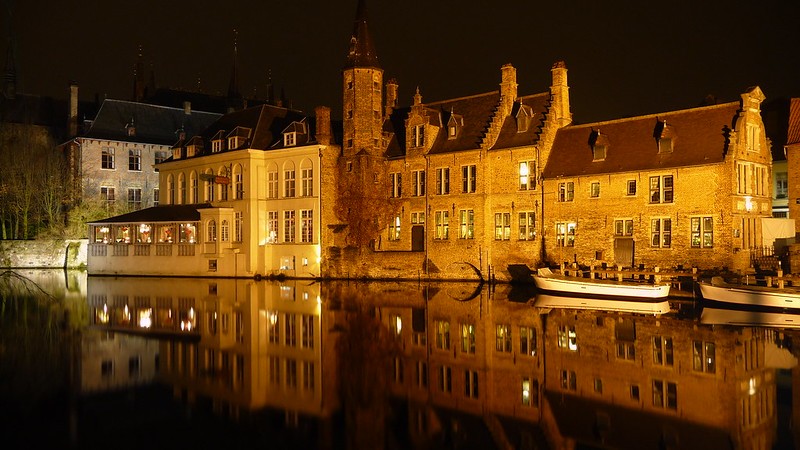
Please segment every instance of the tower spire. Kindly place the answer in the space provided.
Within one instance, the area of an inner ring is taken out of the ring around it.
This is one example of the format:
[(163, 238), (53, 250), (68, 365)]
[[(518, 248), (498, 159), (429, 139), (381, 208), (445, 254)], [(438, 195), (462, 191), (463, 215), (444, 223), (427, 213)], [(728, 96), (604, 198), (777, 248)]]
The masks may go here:
[(234, 45), (233, 60), (232, 71), (228, 89), (228, 98), (240, 98), (241, 96), (239, 88), (238, 73), (238, 31), (234, 28)]
[(359, 67), (369, 67), (380, 68), (374, 46), (368, 26), (366, 0), (359, 0), (358, 3), (353, 32), (351, 36), (349, 52), (347, 58), (345, 68)]

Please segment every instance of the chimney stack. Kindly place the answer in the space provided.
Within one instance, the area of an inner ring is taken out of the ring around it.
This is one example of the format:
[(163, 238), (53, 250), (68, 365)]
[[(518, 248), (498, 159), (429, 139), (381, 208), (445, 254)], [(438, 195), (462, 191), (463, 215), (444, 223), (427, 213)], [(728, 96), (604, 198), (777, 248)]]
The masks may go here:
[(500, 88), (502, 115), (504, 117), (511, 113), (513, 105), (517, 98), (517, 90), (518, 86), (516, 78), (516, 69), (510, 64), (506, 64), (501, 67), (501, 79)]
[(187, 115), (191, 115), (191, 102), (189, 101), (184, 101), (183, 104), (184, 114)]
[(68, 138), (75, 138), (78, 134), (78, 86), (77, 82), (71, 81), (70, 86), (69, 113), (68, 118)]
[(552, 84), (550, 88), (551, 96), (551, 107), (555, 114), (554, 117), (557, 122), (558, 127), (566, 126), (572, 122), (572, 116), (570, 111), (569, 90), (567, 79), (567, 69), (564, 61), (558, 61), (551, 67), (552, 79)]
[(323, 106), (319, 106), (315, 108), (316, 122), (316, 139), (319, 144), (326, 145), (330, 145), (332, 141), (331, 130), (331, 111), (329, 107)]
[(385, 110), (385, 114), (386, 118), (390, 117), (394, 110), (397, 106), (398, 90), (398, 84), (395, 79), (391, 79), (386, 83)]

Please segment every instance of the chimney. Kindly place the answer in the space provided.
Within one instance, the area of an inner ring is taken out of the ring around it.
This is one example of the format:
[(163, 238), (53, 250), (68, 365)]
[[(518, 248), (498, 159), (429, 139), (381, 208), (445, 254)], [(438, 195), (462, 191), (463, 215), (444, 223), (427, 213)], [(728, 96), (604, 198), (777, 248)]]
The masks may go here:
[(506, 64), (501, 67), (500, 100), (502, 117), (504, 117), (511, 113), (513, 105), (517, 98), (517, 89), (518, 85), (516, 79), (516, 69), (510, 64)]
[(396, 79), (391, 79), (386, 83), (385, 115), (387, 118), (390, 117), (393, 111), (397, 106), (398, 90), (398, 85)]
[(68, 138), (75, 138), (78, 134), (78, 86), (77, 82), (71, 81), (70, 86), (69, 113), (68, 118)]
[(315, 108), (316, 122), (316, 139), (319, 144), (327, 145), (331, 144), (332, 139), (331, 132), (331, 111), (329, 107), (323, 106), (318, 106)]
[(554, 113), (554, 118), (558, 127), (566, 126), (572, 122), (572, 118), (570, 110), (569, 93), (569, 89), (567, 81), (567, 69), (564, 61), (558, 61), (551, 67), (552, 79), (552, 84), (550, 88), (551, 94), (551, 109)]
[(189, 101), (184, 101), (183, 104), (184, 114), (187, 115), (191, 115), (191, 102)]

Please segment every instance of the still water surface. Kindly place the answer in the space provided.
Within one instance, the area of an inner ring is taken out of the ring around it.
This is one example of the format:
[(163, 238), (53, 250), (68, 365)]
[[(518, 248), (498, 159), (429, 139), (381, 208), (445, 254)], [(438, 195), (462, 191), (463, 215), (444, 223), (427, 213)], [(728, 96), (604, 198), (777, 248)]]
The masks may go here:
[(734, 311), (702, 309), (691, 300), (673, 301), (668, 315), (584, 310), (569, 306), (544, 307), (528, 289), (455, 284), (378, 283), (86, 277), (82, 272), (22, 271), (0, 275), (0, 446), (4, 448), (171, 448), (384, 449), (543, 449), (582, 448), (659, 449), (794, 449), (797, 433), (791, 419), (800, 402), (792, 388), (798, 381), (796, 331), (786, 324), (795, 318), (777, 312), (754, 315)]

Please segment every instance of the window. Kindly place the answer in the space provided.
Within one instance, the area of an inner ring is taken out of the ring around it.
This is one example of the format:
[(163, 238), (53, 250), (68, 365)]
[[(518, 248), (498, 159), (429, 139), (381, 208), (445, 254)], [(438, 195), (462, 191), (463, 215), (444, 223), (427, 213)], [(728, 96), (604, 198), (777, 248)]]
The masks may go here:
[(602, 394), (603, 388), (602, 383), (602, 379), (596, 377), (593, 381), (593, 386), (594, 392), (598, 394)]
[(128, 209), (137, 210), (141, 209), (142, 203), (142, 192), (141, 188), (128, 188)]
[[(156, 151), (154, 154), (154, 161), (155, 165), (163, 163), (166, 159), (168, 154), (164, 151)], [(158, 171), (157, 167), (155, 170)]]
[(557, 246), (562, 247), (574, 247), (575, 239), (576, 224), (573, 222), (556, 222), (556, 240)]
[(671, 246), (671, 218), (655, 218), (651, 220), (651, 247), (670, 248)]
[(666, 175), (664, 176), (656, 176), (650, 177), (650, 203), (673, 203), (673, 175)]
[(223, 140), (221, 139), (215, 139), (213, 140), (212, 141), (212, 153), (217, 153), (223, 150)]
[(536, 166), (534, 161), (524, 161), (519, 163), (519, 190), (531, 190), (535, 189), (536, 185)]
[(442, 240), (449, 239), (449, 213), (447, 210), (435, 211), (435, 230), (434, 239), (438, 240)]
[(696, 248), (709, 248), (713, 247), (713, 218), (709, 216), (703, 217), (691, 217), (691, 247)]
[(462, 193), (476, 193), (476, 165), (468, 165), (466, 166), (462, 166)]
[(214, 176), (210, 169), (209, 169), (207, 173), (201, 176), (206, 180), (204, 181), (205, 187), (205, 200), (208, 202), (213, 202), (215, 197), (215, 193)]
[(559, 325), (557, 332), (557, 346), (563, 349), (567, 349), (571, 351), (577, 351), (577, 336), (576, 331), (574, 326), (568, 327), (565, 325)]
[(186, 204), (187, 202), (186, 181), (185, 177), (183, 173), (179, 174), (178, 186), (179, 200), (180, 204)]
[(662, 137), (658, 139), (658, 145), (659, 153), (671, 153), (673, 150), (673, 139), (669, 137)]
[(593, 161), (600, 161), (605, 160), (607, 147), (604, 145), (599, 144), (595, 144), (593, 147)]
[(400, 223), (400, 215), (394, 217), (390, 223), (389, 228), (389, 234), (388, 239), (391, 241), (396, 241), (400, 239), (401, 224)]
[(671, 337), (663, 336), (653, 336), (653, 365), (674, 366), (673, 341)]
[(425, 130), (424, 125), (417, 125), (412, 128), (412, 147), (421, 147), (425, 145), (425, 138), (424, 140)]
[(284, 211), (284, 220), (283, 241), (288, 243), (295, 242), (295, 211), (290, 210), (288, 211)]
[(128, 167), (129, 171), (141, 171), (141, 149), (129, 149), (129, 156)]
[(315, 367), (313, 361), (303, 361), (302, 364), (303, 388), (306, 391), (313, 392), (315, 388)]
[(230, 173), (227, 167), (222, 167), (224, 168), (220, 168), (219, 175), (220, 176), (225, 178), (226, 182), (220, 184), (220, 195), (219, 197), (221, 201), (228, 201), (228, 182)]
[(114, 205), (115, 201), (115, 187), (106, 187), (104, 186), (100, 188), (101, 198), (105, 203), (106, 207), (110, 207)]
[(571, 390), (576, 391), (577, 389), (576, 373), (573, 371), (561, 370), (561, 388), (566, 390), (567, 389)]
[(171, 204), (175, 204), (175, 185), (174, 180), (172, 175), (167, 176), (168, 203)]
[(301, 346), (304, 348), (314, 348), (314, 315), (303, 314), (301, 317)]
[(211, 219), (208, 223), (207, 228), (207, 237), (206, 241), (209, 242), (216, 242), (217, 238), (217, 232), (216, 221)]
[(590, 187), (590, 198), (599, 198), (600, 196), (600, 182), (591, 182)]
[(314, 242), (313, 227), (313, 210), (301, 210), (301, 242), (305, 243), (309, 243)]
[(278, 242), (278, 211), (268, 211), (267, 226), (267, 242), (272, 243)]
[(560, 202), (570, 202), (574, 200), (574, 182), (562, 182), (564, 183), (559, 183), (558, 200)]
[(436, 337), (436, 341), (435, 344), (437, 349), (449, 350), (450, 346), (449, 322), (445, 321), (437, 320), (434, 323), (434, 329)]
[(534, 240), (536, 236), (535, 223), (535, 212), (519, 212), (519, 240)]
[(296, 132), (288, 132), (284, 134), (284, 146), (288, 147), (297, 145), (296, 144), (296, 140), (297, 134)]
[(637, 191), (637, 185), (636, 180), (628, 180), (627, 182), (626, 195), (629, 196), (635, 196)]
[(284, 197), (291, 198), (295, 197), (295, 171), (293, 167), (284, 171)]
[(228, 221), (226, 220), (222, 220), (220, 228), (220, 238), (222, 242), (226, 242), (229, 241), (230, 237), (230, 226)]
[(242, 242), (243, 238), (243, 213), (240, 211), (235, 212), (234, 231), (234, 240), (237, 242)]
[(277, 169), (273, 169), (275, 170), (270, 170), (267, 174), (267, 198), (274, 199), (278, 198), (278, 174)]
[(285, 314), (284, 327), (284, 345), (293, 347), (297, 345), (296, 320), (296, 314), (290, 313)]
[(190, 175), (190, 203), (199, 203), (198, 180), (197, 175), (193, 170)]
[(615, 330), (615, 337), (616, 357), (619, 359), (634, 361), (636, 357), (635, 340), (636, 340), (635, 327), (635, 323), (630, 319), (621, 319), (621, 321), (616, 323)]
[(234, 175), (233, 173), (234, 181), (234, 185), (235, 199), (240, 200), (244, 198), (244, 191), (243, 178), (242, 167), (237, 164), (234, 168)]
[(449, 194), (449, 180), (450, 172), (449, 168), (440, 168), (436, 170), (436, 194), (440, 195), (444, 195)]
[(153, 191), (153, 206), (157, 206), (159, 205), (159, 201), (160, 193), (158, 188), (155, 188)]
[(653, 379), (653, 406), (668, 409), (677, 410), (677, 387), (676, 383)]
[(787, 198), (788, 190), (788, 173), (784, 172), (779, 172), (775, 174), (775, 198), (780, 199)]
[(455, 139), (457, 135), (457, 126), (453, 124), (452, 124), (448, 126), (448, 139)]
[(510, 213), (495, 213), (495, 240), (509, 240), (510, 238), (511, 227), (510, 220)]
[(114, 147), (103, 147), (101, 156), (100, 165), (101, 168), (104, 169), (114, 170)]
[(448, 366), (442, 366), (440, 371), (439, 384), (439, 388), (441, 392), (448, 393), (452, 392), (452, 369)]
[(267, 325), (267, 330), (269, 343), (274, 344), (281, 344), (280, 325), (280, 317), (276, 311), (267, 311), (267, 316), (268, 320)]
[(528, 356), (536, 356), (536, 350), (537, 346), (535, 330), (533, 327), (520, 327), (520, 354)]
[(710, 373), (715, 373), (716, 371), (715, 344), (713, 342), (695, 341), (693, 343), (693, 370), (696, 371)]
[(614, 232), (615, 236), (633, 236), (633, 219), (616, 219), (614, 222)]
[(496, 344), (495, 351), (500, 352), (511, 353), (512, 349), (512, 342), (511, 327), (508, 325), (496, 325)]
[(630, 395), (630, 399), (638, 401), (640, 398), (640, 390), (638, 385), (630, 385), (630, 390), (629, 388)]
[(390, 173), (390, 184), (391, 188), (390, 197), (393, 198), (397, 198), (401, 197), (402, 193), (402, 178), (401, 173)]
[(760, 150), (760, 128), (752, 124), (748, 124), (746, 128), (747, 135), (746, 138), (746, 146), (748, 151), (757, 152)]
[(766, 166), (747, 162), (737, 162), (737, 193), (742, 194), (752, 194), (762, 196), (768, 195), (768, 171)]
[(428, 384), (428, 367), (426, 361), (417, 361), (415, 372), (415, 379), (416, 385), (420, 388), (427, 388)]
[(527, 406), (534, 406), (538, 405), (538, 380), (531, 380), (531, 378), (526, 376), (522, 378), (521, 391), (521, 399), (522, 405)]
[(425, 170), (412, 171), (413, 196), (425, 196), (426, 191), (425, 186)]
[(478, 398), (479, 394), (478, 385), (478, 372), (473, 370), (465, 370), (465, 396), (472, 398)]
[(412, 212), (411, 215), (411, 223), (414, 224), (424, 224), (425, 222), (425, 216), (424, 212)]
[(310, 167), (306, 168), (301, 168), (301, 195), (305, 197), (309, 197), (313, 196), (313, 168)]
[(460, 210), (460, 220), (459, 237), (462, 239), (474, 239), (474, 210)]
[(474, 324), (461, 324), (461, 351), (464, 353), (475, 354), (476, 350), (476, 330)]

